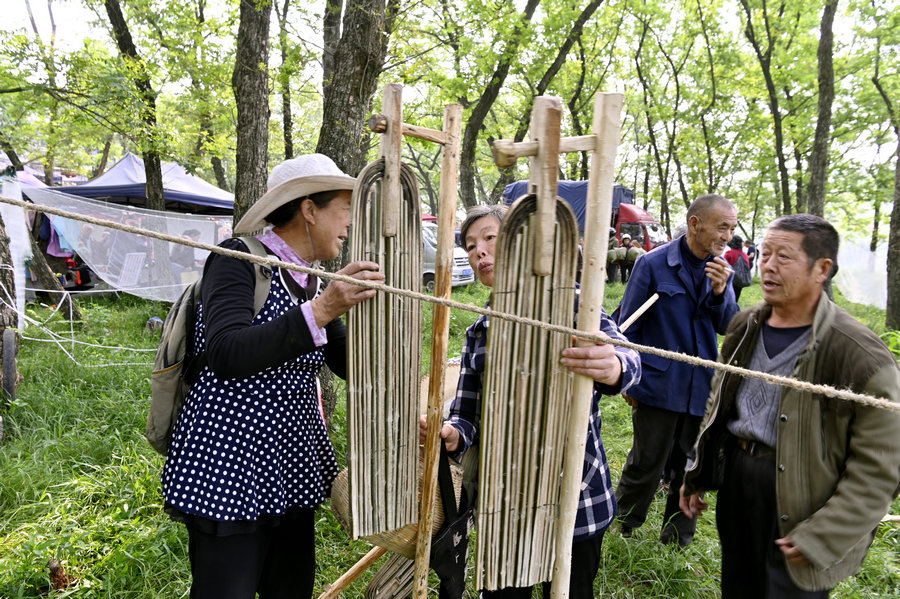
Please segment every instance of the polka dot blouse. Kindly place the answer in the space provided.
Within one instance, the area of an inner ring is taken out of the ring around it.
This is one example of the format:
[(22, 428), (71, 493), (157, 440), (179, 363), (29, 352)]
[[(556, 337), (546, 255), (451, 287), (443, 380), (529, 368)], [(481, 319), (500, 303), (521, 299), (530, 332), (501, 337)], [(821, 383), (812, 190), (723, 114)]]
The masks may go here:
[[(291, 507), (316, 507), (326, 499), (338, 471), (336, 459), (319, 408), (315, 376), (325, 360), (320, 348), (253, 375), (242, 378), (226, 379), (217, 377), (207, 365), (192, 388), (176, 425), (163, 473), (163, 493), (167, 503), (181, 512), (217, 521), (254, 520), (263, 515), (281, 515)], [(297, 307), (276, 271), (268, 299), (252, 324), (258, 325), (272, 320)], [(205, 347), (203, 307), (199, 307), (194, 339), (195, 347)]]

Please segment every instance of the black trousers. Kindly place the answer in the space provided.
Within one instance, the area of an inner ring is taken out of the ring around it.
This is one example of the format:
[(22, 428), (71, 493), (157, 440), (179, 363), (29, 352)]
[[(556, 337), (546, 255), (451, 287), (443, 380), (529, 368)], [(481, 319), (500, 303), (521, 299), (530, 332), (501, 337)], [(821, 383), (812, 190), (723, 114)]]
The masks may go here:
[[(593, 583), (600, 565), (602, 544), (604, 533), (600, 534), (584, 541), (573, 543), (569, 595), (570, 599), (593, 599)], [(481, 595), (482, 599), (531, 599), (533, 587), (528, 587), (511, 587), (495, 591), (482, 590)], [(551, 595), (552, 583), (546, 582), (542, 584), (543, 598), (548, 599)]]
[(622, 525), (629, 528), (639, 528), (644, 522), (663, 474), (669, 483), (660, 539), (665, 543), (677, 541), (682, 547), (692, 542), (696, 526), (696, 519), (687, 518), (681, 511), (679, 505), (679, 493), (683, 478), (687, 455), (691, 450), (699, 432), (700, 417), (671, 411), (641, 404), (632, 409), (633, 443), (622, 472), (616, 493)]
[(297, 518), (282, 519), (278, 526), (262, 526), (255, 533), (220, 536), (203, 532), (189, 525), (189, 554), (192, 576), (191, 599), (253, 599), (258, 591), (260, 599), (307, 599), (312, 597), (316, 565), (315, 560), (314, 509), (303, 509)]
[(828, 597), (829, 591), (805, 591), (794, 584), (787, 571), (785, 558), (774, 541), (781, 536), (778, 531), (775, 486), (776, 470), (774, 460), (754, 457), (738, 449), (733, 449), (727, 460), (724, 484), (717, 497), (716, 518), (722, 550), (722, 574), (721, 583), (723, 599), (818, 599)]

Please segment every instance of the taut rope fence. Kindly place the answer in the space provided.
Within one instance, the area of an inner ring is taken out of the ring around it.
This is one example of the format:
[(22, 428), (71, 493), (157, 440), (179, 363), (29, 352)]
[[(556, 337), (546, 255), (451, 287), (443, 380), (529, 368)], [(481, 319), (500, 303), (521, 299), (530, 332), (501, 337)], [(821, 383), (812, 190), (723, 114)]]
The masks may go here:
[(82, 215), (0, 196), (0, 201), (25, 208), (159, 239), (265, 265), (312, 274), (326, 280), (336, 280), (376, 290), (479, 314), (571, 335), (580, 339), (624, 347), (668, 359), (680, 361), (696, 366), (721, 370), (744, 377), (755, 378), (774, 384), (900, 413), (900, 405), (885, 399), (823, 385), (814, 384), (788, 377), (769, 374), (667, 350), (583, 332), (570, 327), (545, 323), (540, 321), (486, 308), (385, 285), (374, 284), (318, 269), (314, 269), (270, 258), (265, 258), (208, 244), (194, 242), (175, 236)]

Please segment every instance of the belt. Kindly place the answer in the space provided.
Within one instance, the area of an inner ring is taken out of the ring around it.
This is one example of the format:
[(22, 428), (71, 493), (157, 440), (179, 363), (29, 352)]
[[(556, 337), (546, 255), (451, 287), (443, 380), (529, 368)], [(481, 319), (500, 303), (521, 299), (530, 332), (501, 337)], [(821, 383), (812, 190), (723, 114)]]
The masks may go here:
[(762, 459), (774, 460), (776, 456), (776, 452), (775, 449), (759, 441), (736, 438), (737, 447), (751, 456)]

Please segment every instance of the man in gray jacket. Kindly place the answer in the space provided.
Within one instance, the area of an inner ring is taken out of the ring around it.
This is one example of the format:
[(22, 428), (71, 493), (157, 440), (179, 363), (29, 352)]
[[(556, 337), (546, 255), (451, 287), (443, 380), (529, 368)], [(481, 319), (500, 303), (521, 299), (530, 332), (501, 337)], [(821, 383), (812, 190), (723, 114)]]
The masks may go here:
[[(688, 517), (697, 517), (706, 507), (703, 491), (718, 489), (716, 517), (722, 548), (722, 598), (825, 598), (835, 584), (859, 570), (880, 521), (900, 489), (900, 413), (716, 371), (694, 454), (681, 489), (681, 508)], [(720, 362), (881, 397), (900, 404), (900, 368), (881, 339), (828, 299), (822, 287), (834, 272), (839, 241), (837, 231), (826, 221), (813, 215), (799, 214), (779, 218), (770, 225), (761, 249), (759, 264), (764, 303), (739, 313), (731, 322), (720, 353)]]

